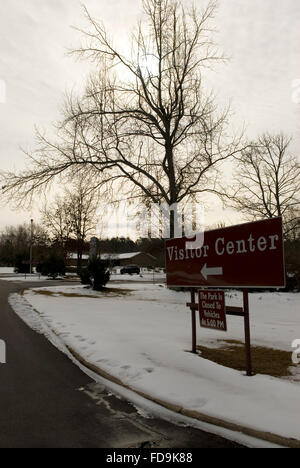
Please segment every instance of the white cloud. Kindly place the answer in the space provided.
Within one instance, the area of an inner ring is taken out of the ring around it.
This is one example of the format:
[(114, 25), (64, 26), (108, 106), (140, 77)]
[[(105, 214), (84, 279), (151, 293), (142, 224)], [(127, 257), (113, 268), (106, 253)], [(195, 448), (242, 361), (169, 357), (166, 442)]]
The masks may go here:
[[(81, 36), (71, 26), (84, 26), (85, 22), (79, 0), (11, 0), (0, 4), (1, 23), (0, 36), (0, 83), (6, 83), (6, 104), (0, 104), (0, 167), (5, 169), (23, 165), (24, 157), (19, 147), (32, 147), (34, 143), (34, 125), (49, 128), (51, 123), (59, 118), (59, 110), (65, 91), (81, 85), (88, 70), (87, 64), (77, 62), (66, 56), (67, 49), (78, 44)], [(300, 78), (299, 54), (300, 32), (300, 5), (299, 0), (220, 0), (220, 10), (217, 18), (218, 40), (231, 59), (228, 65), (219, 68), (217, 73), (210, 75), (210, 80), (217, 91), (221, 102), (227, 102), (230, 98), (236, 113), (235, 120), (238, 124), (245, 121), (251, 137), (264, 130), (282, 130), (295, 136), (295, 148), (300, 148), (299, 123), (300, 108), (291, 99), (291, 82)], [(85, 3), (93, 15), (102, 20), (119, 43), (126, 42), (127, 33), (140, 14), (140, 0), (86, 0)], [(14, 214), (5, 214), (0, 221), (0, 227), (14, 219), (18, 223), (19, 217)]]

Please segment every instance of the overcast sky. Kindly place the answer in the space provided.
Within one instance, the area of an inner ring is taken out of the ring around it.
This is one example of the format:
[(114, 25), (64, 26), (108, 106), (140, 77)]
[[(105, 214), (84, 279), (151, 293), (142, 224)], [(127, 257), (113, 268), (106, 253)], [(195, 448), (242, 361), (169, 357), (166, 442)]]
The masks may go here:
[[(0, 4), (0, 149), (0, 169), (24, 167), (24, 156), (19, 147), (34, 148), (34, 125), (48, 129), (52, 122), (59, 118), (59, 109), (66, 91), (80, 86), (88, 70), (88, 64), (78, 63), (66, 55), (67, 49), (76, 46), (80, 39), (79, 33), (72, 29), (72, 25), (83, 27), (85, 23), (79, 0), (3, 0)], [(220, 45), (231, 58), (228, 64), (220, 67), (210, 79), (222, 103), (231, 100), (235, 113), (234, 125), (245, 122), (248, 136), (253, 137), (265, 131), (284, 131), (294, 137), (293, 150), (299, 154), (300, 144), (300, 105), (292, 100), (292, 83), (300, 79), (300, 0), (221, 0), (216, 23), (218, 30), (217, 39)], [(117, 40), (124, 42), (127, 33), (140, 15), (140, 0), (85, 0), (85, 4), (94, 16), (102, 20)], [(7, 224), (16, 224), (30, 217), (30, 213), (16, 213), (3, 206), (1, 210), (0, 229)], [(201, 4), (203, 0), (196, 0), (196, 4)], [(3, 94), (6, 86), (6, 98)], [(214, 214), (210, 213), (211, 221)]]

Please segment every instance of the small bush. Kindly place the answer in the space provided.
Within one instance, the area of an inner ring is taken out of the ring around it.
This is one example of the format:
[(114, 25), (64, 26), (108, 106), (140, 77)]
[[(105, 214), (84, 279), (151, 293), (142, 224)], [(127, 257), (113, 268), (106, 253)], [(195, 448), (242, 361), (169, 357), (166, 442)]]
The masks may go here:
[(296, 240), (285, 241), (285, 245), (286, 272), (288, 272), (287, 277), (287, 286), (286, 291), (300, 291), (300, 239)]
[(91, 284), (94, 291), (99, 291), (103, 290), (110, 278), (110, 274), (108, 268), (108, 264), (99, 258), (94, 259), (90, 260), (86, 271), (83, 273), (82, 280), (86, 281), (90, 281), (90, 283), (82, 283), (85, 284)]
[(80, 269), (78, 272), (78, 274), (81, 280), (81, 284), (86, 285), (92, 285), (92, 279), (90, 271), (89, 272), (88, 268), (83, 268), (85, 269)]
[(286, 288), (282, 291), (287, 292), (291, 292), (300, 291), (300, 277), (298, 272), (294, 272), (292, 273), (288, 273), (286, 276)]
[(36, 271), (44, 276), (47, 276), (53, 279), (55, 279), (59, 276), (64, 276), (65, 274), (66, 269), (65, 262), (64, 258), (58, 254), (54, 253), (51, 253), (37, 266)]
[(30, 273), (30, 266), (27, 262), (27, 264), (22, 263), (25, 261), (28, 261), (28, 256), (27, 254), (27, 259), (25, 254), (17, 254), (15, 258), (14, 269), (15, 272), (20, 274), (23, 273), (23, 274)]

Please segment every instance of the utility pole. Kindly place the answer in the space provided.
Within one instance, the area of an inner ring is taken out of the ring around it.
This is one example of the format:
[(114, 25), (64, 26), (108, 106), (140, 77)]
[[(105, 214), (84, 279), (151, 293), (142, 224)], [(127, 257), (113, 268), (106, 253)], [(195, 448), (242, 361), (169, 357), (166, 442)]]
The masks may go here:
[(33, 254), (32, 256), (33, 252), (33, 219), (31, 219), (31, 226), (30, 243), (30, 274), (32, 274), (32, 260)]

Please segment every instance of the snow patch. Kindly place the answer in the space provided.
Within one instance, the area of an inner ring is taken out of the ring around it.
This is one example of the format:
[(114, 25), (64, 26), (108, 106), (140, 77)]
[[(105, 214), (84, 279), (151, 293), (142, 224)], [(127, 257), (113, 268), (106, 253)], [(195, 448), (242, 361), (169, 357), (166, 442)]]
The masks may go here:
[(47, 337), (52, 344), (67, 355), (70, 359), (75, 364), (92, 379), (100, 385), (102, 389), (120, 398), (131, 401), (141, 416), (149, 418), (160, 418), (180, 426), (192, 427), (204, 431), (223, 437), (248, 447), (263, 448), (278, 448), (279, 446), (244, 434), (196, 420), (171, 411), (157, 404), (150, 400), (146, 399), (132, 391), (119, 385), (105, 379), (92, 371), (80, 363), (67, 348), (62, 339), (63, 333), (59, 338), (45, 322), (37, 311), (36, 312), (24, 296), (15, 293), (10, 295), (9, 302), (12, 308), (27, 325), (37, 332)]
[[(300, 424), (296, 408), (300, 407), (299, 384), (261, 375), (250, 378), (245, 377), (241, 372), (226, 368), (186, 352), (191, 346), (190, 314), (185, 305), (189, 294), (171, 291), (158, 285), (129, 283), (122, 288), (134, 289), (129, 296), (117, 297), (85, 298), (55, 297), (36, 294), (31, 291), (26, 292), (26, 298), (34, 308), (38, 310), (47, 324), (69, 348), (74, 349), (86, 360), (137, 391), (146, 393), (154, 398), (236, 424), (244, 425), (246, 421), (248, 427), (289, 437), (300, 439)], [(268, 343), (270, 347), (289, 348), (292, 337), (299, 332), (299, 294), (262, 293), (250, 295), (253, 342)], [(243, 335), (243, 322), (239, 318), (229, 317), (229, 333), (223, 337), (241, 339)], [(221, 339), (220, 334), (200, 329), (199, 340), (202, 345), (206, 340)], [(71, 292), (85, 290), (78, 287), (52, 287), (52, 291)], [(227, 301), (237, 303), (241, 300), (240, 293), (231, 292)]]

